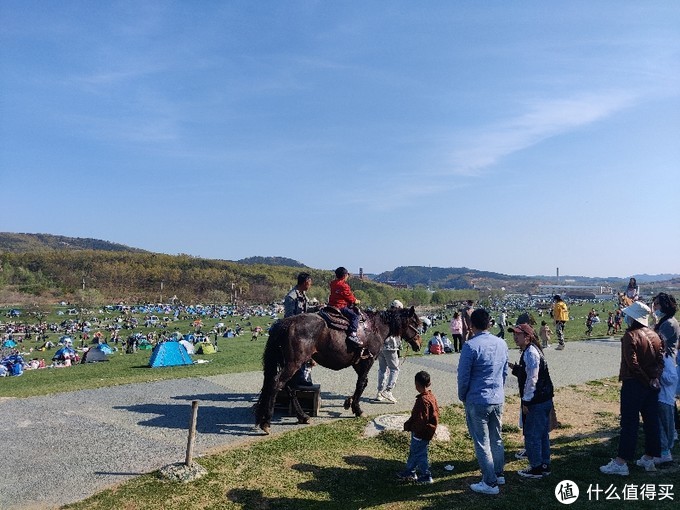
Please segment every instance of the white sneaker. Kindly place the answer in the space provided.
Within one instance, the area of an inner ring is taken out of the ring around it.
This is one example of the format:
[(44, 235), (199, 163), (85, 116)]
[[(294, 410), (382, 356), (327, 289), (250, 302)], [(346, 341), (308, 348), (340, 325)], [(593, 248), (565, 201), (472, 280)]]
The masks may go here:
[(564, 345), (562, 344), (558, 344), (555, 348), (555, 350), (562, 350), (564, 349)]
[(656, 469), (655, 462), (653, 458), (647, 459), (646, 460), (643, 455), (643, 457), (642, 457), (636, 461), (636, 465), (642, 467), (648, 472), (656, 471)]
[(386, 390), (382, 392), (381, 391), (381, 396), (388, 401), (392, 403), (397, 403), (397, 400), (393, 395), (390, 390)]
[(495, 495), (499, 494), (499, 486), (492, 487), (488, 485), (482, 480), (482, 481), (470, 485), (471, 490), (478, 493), (482, 494)]
[(629, 470), (627, 464), (619, 464), (613, 459), (606, 465), (600, 467), (600, 471), (605, 474), (613, 474), (625, 476), (629, 475)]
[(504, 476), (497, 476), (497, 485), (505, 485), (506, 481)]
[(375, 399), (376, 401), (380, 401), (381, 402), (385, 400), (385, 397), (381, 394), (383, 393), (379, 391), (376, 396)]

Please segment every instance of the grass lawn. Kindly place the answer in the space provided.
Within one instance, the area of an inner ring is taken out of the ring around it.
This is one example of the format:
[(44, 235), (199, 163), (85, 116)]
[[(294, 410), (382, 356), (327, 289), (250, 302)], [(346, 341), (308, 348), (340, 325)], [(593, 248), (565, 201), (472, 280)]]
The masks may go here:
[[(403, 468), (407, 454), (409, 438), (404, 432), (384, 432), (376, 437), (363, 437), (367, 419), (345, 419), (303, 428), (197, 460), (210, 472), (207, 476), (187, 484), (165, 480), (154, 472), (64, 508), (76, 510), (231, 509), (339, 509), (437, 509), (468, 508), (472, 509), (561, 508), (554, 494), (556, 485), (565, 479), (578, 484), (580, 495), (573, 508), (607, 508), (664, 509), (677, 508), (679, 493), (670, 500), (623, 501), (625, 484), (646, 485), (659, 492), (662, 485), (674, 484), (673, 493), (678, 491), (678, 467), (650, 473), (632, 467), (630, 477), (613, 477), (600, 474), (598, 468), (615, 455), (618, 414), (618, 383), (612, 379), (559, 389), (555, 400), (561, 427), (552, 432), (553, 474), (544, 480), (524, 480), (515, 471), (526, 467), (526, 461), (516, 460), (513, 454), (523, 444), (517, 426), (518, 397), (508, 399), (505, 413), (506, 483), (497, 497), (474, 494), (467, 486), (481, 478), (460, 405), (447, 407), (442, 411), (442, 423), (450, 428), (450, 442), (433, 441), (430, 446), (430, 459), (435, 482), (430, 485), (403, 484), (396, 481), (395, 473)], [(607, 501), (603, 491), (598, 501), (588, 499), (588, 487), (617, 492), (621, 501)], [(454, 465), (454, 471), (445, 471), (445, 465)]]

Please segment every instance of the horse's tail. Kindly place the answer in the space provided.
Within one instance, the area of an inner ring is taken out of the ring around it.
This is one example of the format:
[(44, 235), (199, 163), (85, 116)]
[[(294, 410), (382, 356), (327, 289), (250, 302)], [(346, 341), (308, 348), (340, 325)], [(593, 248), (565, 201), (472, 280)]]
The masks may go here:
[(284, 362), (283, 357), (282, 345), (287, 333), (287, 327), (283, 326), (283, 321), (277, 321), (272, 325), (262, 358), (264, 379), (262, 388), (255, 406), (256, 425), (260, 425), (267, 422), (271, 419), (271, 405), (275, 396), (275, 389), (279, 374), (282, 368)]

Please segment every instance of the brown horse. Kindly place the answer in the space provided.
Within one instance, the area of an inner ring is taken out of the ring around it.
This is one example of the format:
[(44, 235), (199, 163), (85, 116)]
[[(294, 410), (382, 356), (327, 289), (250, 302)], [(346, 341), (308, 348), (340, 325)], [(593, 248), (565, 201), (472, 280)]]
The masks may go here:
[(384, 340), (389, 336), (398, 336), (404, 339), (417, 351), (421, 346), (420, 329), (421, 323), (413, 307), (409, 309), (394, 309), (378, 312), (365, 312), (366, 320), (359, 328), (358, 335), (370, 355), (359, 358), (357, 351), (347, 345), (346, 332), (329, 328), (323, 317), (316, 313), (301, 314), (278, 321), (272, 326), (263, 356), (264, 383), (255, 407), (256, 423), (265, 433), (269, 433), (277, 393), (285, 387), (290, 395), (299, 423), (309, 423), (309, 416), (304, 413), (296, 397), (295, 390), (287, 384), (302, 364), (311, 358), (320, 365), (333, 370), (341, 370), (352, 365), (358, 376), (354, 394), (345, 400), (344, 409), (351, 408), (356, 417), (363, 414), (358, 401), (368, 383), (368, 374), (373, 363), (383, 346)]

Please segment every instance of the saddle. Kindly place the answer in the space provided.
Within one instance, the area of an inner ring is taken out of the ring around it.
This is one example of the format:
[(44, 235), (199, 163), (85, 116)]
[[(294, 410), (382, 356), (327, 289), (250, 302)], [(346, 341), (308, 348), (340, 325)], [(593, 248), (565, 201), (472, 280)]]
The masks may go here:
[(349, 327), (349, 320), (343, 316), (339, 309), (329, 306), (325, 306), (319, 310), (318, 313), (325, 321), (329, 328), (338, 330), (343, 331), (347, 331)]

